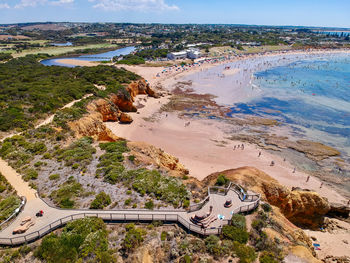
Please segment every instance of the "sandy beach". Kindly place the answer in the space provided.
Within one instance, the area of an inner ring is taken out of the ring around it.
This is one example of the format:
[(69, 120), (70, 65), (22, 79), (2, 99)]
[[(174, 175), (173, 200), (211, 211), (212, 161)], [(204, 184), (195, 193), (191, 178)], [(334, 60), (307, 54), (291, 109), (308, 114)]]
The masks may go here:
[[(247, 166), (255, 167), (263, 171), (289, 188), (298, 187), (315, 191), (332, 202), (346, 204), (347, 200), (331, 186), (324, 183), (321, 188), (322, 181), (312, 176), (307, 182), (308, 174), (298, 170), (294, 171), (294, 166), (283, 155), (273, 154), (259, 148), (255, 145), (227, 139), (227, 134), (230, 130), (230, 125), (222, 121), (214, 120), (202, 120), (177, 116), (179, 112), (164, 112), (160, 111), (162, 105), (169, 101), (170, 95), (157, 99), (140, 96), (136, 98), (135, 105), (144, 105), (135, 113), (129, 113), (135, 121), (129, 125), (123, 125), (116, 123), (106, 123), (107, 127), (111, 129), (114, 134), (132, 141), (143, 141), (158, 147), (178, 158), (181, 163), (189, 170), (191, 176), (201, 180), (211, 173), (229, 169)], [(200, 67), (194, 67), (187, 70), (161, 73), (159, 68), (149, 68), (134, 66), (124, 67), (142, 76), (153, 86), (161, 86), (167, 90), (171, 90), (174, 84), (191, 74), (212, 68), (222, 64), (227, 65), (227, 60), (218, 62), (205, 64)], [(324, 258), (328, 255), (341, 256), (350, 256), (349, 245), (343, 242), (349, 239), (350, 224), (342, 222), (343, 229), (335, 233), (316, 231), (307, 231), (307, 235), (318, 238), (315, 243), (320, 244), (321, 250), (315, 251), (320, 258)], [(240, 74), (240, 70), (235, 67), (222, 71), (229, 76)], [(235, 146), (244, 144), (244, 151), (241, 147), (234, 150)], [(274, 161), (275, 165), (270, 167), (271, 161)]]
[[(320, 187), (321, 183), (320, 179), (312, 178), (306, 183), (307, 174), (297, 171), (293, 173), (294, 166), (287, 161), (289, 160), (284, 161), (284, 157), (259, 149), (254, 145), (245, 144), (244, 150), (233, 150), (235, 145), (241, 145), (242, 142), (228, 140), (225, 131), (230, 129), (229, 125), (215, 120), (196, 120), (183, 118), (179, 118), (176, 113), (159, 113), (160, 106), (168, 101), (168, 97), (163, 97), (159, 100), (139, 96), (135, 103), (145, 105), (136, 113), (129, 113), (135, 121), (129, 125), (122, 125), (115, 123), (107, 123), (107, 126), (118, 136), (134, 141), (143, 141), (154, 145), (179, 158), (182, 163), (189, 169), (191, 175), (201, 180), (213, 172), (245, 166), (253, 166), (265, 172), (275, 178), (282, 184), (289, 187), (298, 187), (311, 189), (319, 192), (322, 196), (326, 197), (332, 202), (347, 202), (344, 198), (334, 190), (326, 186)], [(133, 66), (125, 66), (125, 68), (138, 74), (145, 78), (152, 85), (161, 84), (165, 89), (170, 90), (173, 85), (185, 76), (200, 71), (208, 69), (224, 62), (218, 62), (213, 64), (209, 63), (200, 68), (198, 67), (191, 68), (180, 72), (164, 73), (165, 76), (155, 77), (159, 73), (160, 69), (156, 68)], [(229, 75), (238, 73), (237, 69), (233, 68), (226, 71)], [(275, 161), (275, 166), (270, 166), (271, 161)], [(260, 157), (257, 156), (261, 150), (262, 153)]]

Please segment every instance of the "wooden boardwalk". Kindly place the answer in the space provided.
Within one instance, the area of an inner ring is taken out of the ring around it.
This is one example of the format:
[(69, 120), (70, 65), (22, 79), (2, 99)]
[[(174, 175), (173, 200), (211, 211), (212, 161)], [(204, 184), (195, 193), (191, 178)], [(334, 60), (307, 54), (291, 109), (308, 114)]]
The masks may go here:
[[(166, 223), (176, 223), (180, 225), (190, 232), (196, 233), (202, 235), (220, 234), (223, 225), (228, 224), (232, 216), (231, 214), (249, 211), (258, 206), (260, 199), (260, 195), (245, 195), (242, 201), (243, 196), (235, 185), (231, 185), (227, 188), (209, 188), (208, 197), (201, 203), (190, 207), (189, 211), (181, 210), (142, 210), (138, 209), (118, 210), (100, 210), (78, 209), (61, 209), (50, 206), (41, 199), (37, 198), (28, 201), (23, 210), (11, 224), (0, 232), (0, 245), (7, 246), (15, 246), (34, 241), (74, 220), (89, 217), (97, 217), (103, 219), (106, 223), (131, 222), (143, 222), (162, 221)], [(213, 209), (212, 215), (217, 218), (219, 214), (221, 218), (216, 220), (206, 228), (202, 228), (190, 221), (190, 217), (197, 213), (208, 212), (211, 205)], [(15, 235), (12, 234), (13, 229), (20, 225), (21, 220), (27, 216), (31, 216), (35, 223), (26, 233)], [(234, 205), (230, 208), (224, 208), (223, 205), (227, 199), (231, 199)], [(43, 217), (36, 218), (34, 214), (40, 210), (44, 211)]]

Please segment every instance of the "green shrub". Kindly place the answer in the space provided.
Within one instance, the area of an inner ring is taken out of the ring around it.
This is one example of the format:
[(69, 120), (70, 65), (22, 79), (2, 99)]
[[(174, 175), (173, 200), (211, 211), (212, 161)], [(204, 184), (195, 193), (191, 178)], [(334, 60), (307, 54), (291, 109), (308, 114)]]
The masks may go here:
[(128, 158), (131, 162), (134, 162), (135, 158), (135, 156), (133, 155), (129, 155)]
[(11, 195), (1, 200), (0, 198), (0, 222), (7, 219), (8, 217), (14, 213), (14, 212), (19, 206), (21, 202), (21, 201), (17, 196), (13, 195)]
[(187, 254), (180, 260), (180, 263), (191, 263), (192, 261), (191, 257)]
[(58, 174), (51, 174), (49, 177), (50, 180), (59, 180), (60, 179), (60, 175)]
[(132, 200), (130, 197), (128, 200), (127, 198), (124, 202), (124, 206), (125, 205), (127, 206), (131, 204)]
[(261, 253), (259, 258), (259, 262), (262, 263), (278, 263), (279, 261), (275, 259), (275, 255), (271, 252), (269, 252), (265, 251)]
[(102, 209), (107, 206), (111, 204), (111, 199), (109, 195), (104, 192), (100, 192), (95, 198), (91, 204), (90, 207), (92, 209)]
[(50, 196), (56, 204), (57, 204), (62, 208), (73, 208), (75, 204), (74, 200), (71, 200), (83, 194), (83, 189), (82, 185), (75, 180), (74, 177), (69, 177), (67, 181), (61, 185), (59, 189), (54, 191), (50, 194)]
[(144, 237), (146, 234), (146, 230), (140, 228), (136, 228), (134, 224), (129, 224), (125, 227), (126, 231), (126, 234), (124, 239), (122, 243), (122, 247), (125, 251), (129, 252), (133, 250), (138, 248), (142, 243), (144, 241)]
[[(52, 234), (44, 237), (39, 247), (34, 252), (34, 256), (46, 262), (84, 262), (88, 261), (99, 262), (112, 262), (111, 257), (105, 256), (108, 251), (108, 233), (102, 219), (92, 218), (84, 218), (86, 219), (81, 219), (68, 223), (60, 235)], [(102, 259), (108, 259), (108, 261), (102, 261)]]
[(47, 152), (43, 154), (43, 158), (46, 159), (51, 159), (51, 154)]
[(260, 219), (255, 219), (254, 221), (253, 219), (252, 225), (251, 223), (252, 228), (256, 230), (258, 232), (260, 232), (266, 225), (266, 221), (264, 221)]
[(43, 165), (44, 163), (40, 161), (39, 161), (35, 163), (34, 164), (35, 167), (39, 167)]
[(58, 150), (55, 152), (58, 160), (60, 161), (62, 160), (64, 161), (66, 166), (72, 166), (73, 169), (77, 169), (79, 166), (84, 167), (91, 163), (93, 156), (96, 152), (96, 149), (91, 145), (93, 141), (93, 139), (89, 137), (84, 137), (73, 143), (67, 148), (62, 150)]
[(161, 234), (161, 241), (165, 241), (167, 238), (168, 233), (166, 231), (162, 231)]
[(247, 246), (238, 242), (234, 242), (234, 254), (239, 258), (239, 262), (242, 263), (250, 263), (255, 261), (257, 257), (257, 255), (254, 250), (254, 248)]
[(221, 186), (225, 186), (229, 181), (229, 179), (228, 179), (223, 175), (219, 175), (215, 184), (216, 185)]
[(246, 220), (245, 216), (244, 216), (240, 214), (234, 214), (232, 217), (231, 221), (231, 225), (238, 228), (246, 230)]
[(183, 208), (188, 208), (190, 205), (190, 200), (187, 199), (183, 201)]
[(38, 178), (38, 172), (34, 169), (29, 169), (25, 171), (25, 176), (24, 174), (23, 178), (25, 181), (34, 180)]
[(246, 244), (249, 238), (249, 233), (244, 229), (239, 228), (234, 226), (226, 225), (222, 228), (222, 236), (233, 241), (236, 241), (243, 244)]
[(145, 203), (145, 208), (148, 209), (153, 210), (154, 208), (154, 204), (152, 200), (149, 201)]
[(206, 248), (209, 254), (213, 255), (216, 258), (223, 256), (223, 252), (222, 248), (220, 244), (220, 240), (219, 237), (212, 235), (210, 236), (209, 236), (204, 240), (205, 242)]
[(262, 209), (266, 212), (270, 212), (272, 209), (271, 205), (268, 203), (265, 203), (261, 204)]

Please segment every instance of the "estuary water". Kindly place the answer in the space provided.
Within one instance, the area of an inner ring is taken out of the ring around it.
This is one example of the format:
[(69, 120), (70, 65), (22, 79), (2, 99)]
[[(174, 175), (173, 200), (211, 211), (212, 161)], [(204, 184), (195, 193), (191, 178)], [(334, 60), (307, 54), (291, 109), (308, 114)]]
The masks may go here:
[[(69, 59), (83, 60), (88, 61), (108, 61), (114, 57), (117, 56), (123, 55), (127, 55), (131, 53), (135, 50), (135, 46), (132, 46), (128, 47), (122, 48), (115, 50), (97, 54), (88, 55), (84, 55), (76, 57), (69, 57)], [(56, 58), (54, 59), (49, 59), (43, 60), (40, 62), (44, 65), (49, 66), (60, 66), (71, 67), (75, 67), (74, 65), (64, 64), (61, 59), (67, 59), (65, 58)]]

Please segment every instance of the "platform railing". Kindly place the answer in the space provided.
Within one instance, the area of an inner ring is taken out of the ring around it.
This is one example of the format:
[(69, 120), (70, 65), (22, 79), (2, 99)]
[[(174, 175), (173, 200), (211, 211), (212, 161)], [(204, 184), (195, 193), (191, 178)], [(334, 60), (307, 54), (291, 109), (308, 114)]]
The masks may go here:
[[(24, 235), (20, 235), (16, 237), (6, 238), (0, 238), (0, 245), (15, 246), (20, 245), (34, 241), (61, 227), (74, 220), (90, 217), (96, 217), (108, 222), (143, 222), (162, 221), (168, 223), (177, 223), (181, 225), (190, 232), (196, 233), (204, 236), (221, 234), (222, 230), (222, 226), (229, 224), (231, 220), (223, 220), (220, 227), (203, 228), (201, 226), (190, 223), (189, 219), (181, 216), (181, 213), (185, 214), (186, 213), (182, 210), (167, 211), (159, 210), (153, 213), (146, 210), (111, 210), (107, 211), (91, 210), (74, 210), (78, 213), (63, 217), (43, 227), (37, 231)], [(229, 190), (233, 190), (240, 196), (237, 189), (242, 189), (236, 187), (237, 185), (231, 183), (227, 188), (215, 187), (208, 188), (209, 196), (199, 204), (192, 206), (192, 209), (202, 208), (209, 200), (211, 191), (212, 189), (217, 194), (227, 194)], [(247, 212), (253, 210), (259, 205), (260, 199), (260, 195), (249, 195), (249, 198), (253, 203), (247, 205), (243, 205), (233, 210), (232, 214)]]

